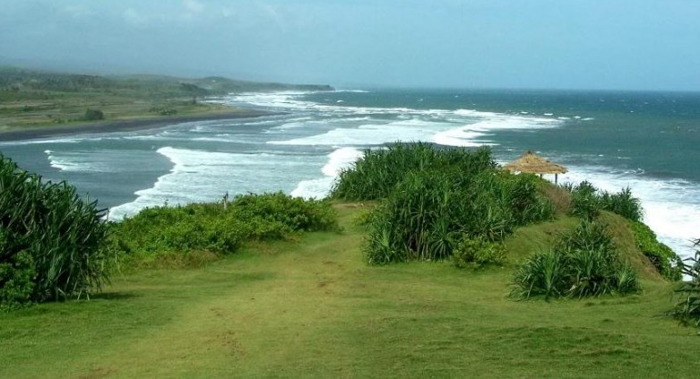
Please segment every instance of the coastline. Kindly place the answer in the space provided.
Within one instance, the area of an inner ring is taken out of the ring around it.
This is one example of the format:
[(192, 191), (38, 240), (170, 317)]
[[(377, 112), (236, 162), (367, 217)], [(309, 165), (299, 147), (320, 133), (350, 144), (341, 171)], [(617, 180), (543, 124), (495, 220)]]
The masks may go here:
[(7, 142), (63, 136), (68, 136), (91, 133), (106, 133), (152, 129), (176, 124), (200, 121), (209, 121), (267, 116), (276, 115), (281, 113), (247, 108), (236, 108), (232, 111), (217, 113), (204, 113), (199, 115), (171, 116), (148, 118), (141, 118), (106, 121), (76, 125), (47, 126), (22, 129), (4, 130), (0, 131), (0, 142)]

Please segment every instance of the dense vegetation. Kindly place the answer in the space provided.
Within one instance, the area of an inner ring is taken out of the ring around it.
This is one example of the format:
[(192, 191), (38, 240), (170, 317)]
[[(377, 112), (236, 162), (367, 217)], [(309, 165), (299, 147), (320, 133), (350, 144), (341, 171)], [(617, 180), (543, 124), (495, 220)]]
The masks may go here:
[(575, 297), (594, 296), (611, 293), (622, 294), (634, 293), (640, 289), (636, 274), (629, 262), (622, 259), (613, 243), (605, 224), (599, 217), (603, 211), (615, 213), (627, 219), (638, 248), (661, 275), (669, 280), (676, 281), (681, 279), (682, 261), (669, 247), (659, 242), (650, 228), (641, 222), (643, 211), (640, 201), (632, 195), (631, 191), (628, 187), (615, 194), (597, 190), (591, 183), (584, 181), (577, 185), (566, 185), (562, 187), (570, 194), (570, 200), (568, 213), (581, 219), (580, 225), (574, 230), (560, 236), (558, 242), (553, 249), (539, 252), (532, 256), (516, 271), (513, 281), (514, 286), (513, 293), (520, 298), (529, 298), (533, 296), (541, 296), (547, 299), (554, 297)]
[(629, 188), (624, 188), (618, 193), (612, 194), (604, 191), (600, 191), (589, 182), (585, 181), (577, 185), (571, 185), (563, 187), (571, 193), (571, 204), (569, 213), (586, 220), (593, 220), (597, 218), (601, 211), (610, 211), (628, 219), (638, 247), (663, 277), (673, 281), (680, 280), (682, 276), (681, 271), (682, 261), (669, 247), (658, 241), (653, 231), (641, 221), (643, 216), (643, 209), (639, 200), (633, 196)]
[(328, 230), (337, 230), (338, 226), (335, 213), (327, 201), (307, 200), (291, 197), (281, 193), (239, 195), (229, 202), (225, 200), (218, 203), (198, 203), (172, 207), (168, 206), (149, 208), (143, 210), (133, 217), (111, 225), (113, 230), (111, 241), (114, 249), (122, 254), (124, 258), (137, 263), (141, 263), (168, 257), (172, 259), (186, 259), (190, 256), (203, 253), (212, 253), (217, 255), (233, 253), (246, 241), (257, 240), (269, 240), (289, 238), (301, 232)]
[(42, 182), (40, 177), (20, 169), (10, 159), (0, 156), (0, 307), (12, 307), (23, 304), (83, 295), (99, 289), (107, 278), (109, 266), (114, 257), (110, 251), (101, 247), (107, 235), (107, 228), (103, 220), (104, 211), (96, 208), (96, 204), (83, 201), (77, 194), (75, 188), (63, 182), (58, 183)]
[(529, 298), (533, 296), (542, 296), (546, 299), (553, 297), (583, 297), (614, 293), (619, 294), (633, 293), (639, 290), (637, 275), (629, 263), (623, 263), (617, 250), (603, 223), (595, 221), (582, 220), (576, 229), (562, 235), (552, 250), (537, 253), (531, 257), (514, 274), (514, 295), (521, 298)]
[(564, 187), (571, 193), (571, 214), (585, 219), (592, 220), (603, 210), (609, 211), (615, 213), (635, 222), (640, 222), (643, 217), (643, 209), (639, 200), (632, 196), (630, 188), (624, 188), (618, 193), (612, 194), (605, 191), (600, 191), (589, 182), (584, 181), (576, 185), (569, 185)]
[[(514, 175), (497, 169), (487, 148), (472, 150), (460, 148), (441, 149), (425, 143), (404, 144), (396, 143), (382, 150), (368, 150), (353, 167), (342, 172), (336, 185), (331, 192), (331, 197), (349, 200), (382, 200), (368, 221), (369, 233), (366, 254), (368, 262), (376, 264), (413, 260), (438, 260), (450, 257), (458, 246), (469, 246), (471, 239), (498, 242), (511, 233), (516, 226), (544, 220), (553, 217), (554, 208), (550, 201), (540, 193), (539, 188), (544, 182), (532, 175)], [(460, 254), (468, 263), (471, 258), (476, 262), (475, 256)]]
[(386, 149), (372, 150), (365, 151), (363, 156), (349, 168), (342, 170), (331, 192), (331, 197), (351, 201), (377, 200), (385, 198), (393, 192), (397, 184), (403, 181), (408, 173), (422, 171), (445, 171), (451, 174), (461, 174), (468, 177), (478, 173), (496, 168), (496, 164), (492, 159), (490, 150), (485, 148), (472, 151), (466, 149), (446, 148), (441, 148), (431, 144), (419, 142), (410, 144), (397, 143), (389, 145)]
[(634, 235), (637, 245), (640, 250), (649, 260), (663, 277), (672, 281), (678, 281), (682, 279), (682, 272), (683, 262), (677, 254), (666, 245), (658, 241), (655, 233), (644, 223), (637, 221), (630, 222), (630, 227)]

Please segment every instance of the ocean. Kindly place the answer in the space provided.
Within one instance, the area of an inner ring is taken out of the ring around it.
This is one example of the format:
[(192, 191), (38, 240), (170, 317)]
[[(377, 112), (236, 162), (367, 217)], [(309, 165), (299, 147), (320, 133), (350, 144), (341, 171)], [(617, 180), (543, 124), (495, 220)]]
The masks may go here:
[(238, 94), (209, 101), (276, 111), (280, 114), (255, 118), (185, 123), (150, 130), (74, 136), (0, 143), (0, 152), (18, 162), (20, 166), (53, 181), (66, 180), (110, 212), (109, 217), (116, 220), (135, 213), (146, 206), (220, 200), (224, 195), (280, 191), (303, 197), (325, 197), (339, 171), (357, 159), (365, 149), (397, 141), (426, 141), (449, 146), (490, 146), (498, 163), (509, 162), (529, 149), (569, 169), (559, 182), (589, 181), (602, 190), (616, 191), (629, 186), (645, 207), (645, 220), (663, 241), (684, 257), (695, 253), (690, 241), (700, 235), (700, 93), (461, 90), (346, 90), (306, 93), (295, 92)]

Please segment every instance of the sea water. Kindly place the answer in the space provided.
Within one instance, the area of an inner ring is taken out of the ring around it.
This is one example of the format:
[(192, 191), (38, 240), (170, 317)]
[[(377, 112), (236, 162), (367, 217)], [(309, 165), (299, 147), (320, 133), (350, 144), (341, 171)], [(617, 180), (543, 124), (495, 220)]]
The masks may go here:
[(218, 200), (225, 195), (281, 191), (297, 196), (321, 198), (327, 194), (340, 170), (350, 165), (367, 149), (398, 141), (426, 141), (449, 146), (490, 146), (498, 163), (508, 162), (528, 150), (532, 150), (570, 169), (559, 181), (577, 183), (586, 179), (603, 190), (616, 191), (628, 186), (643, 201), (645, 220), (662, 240), (683, 256), (693, 255), (691, 239), (700, 238), (700, 128), (700, 93), (446, 90), (394, 90), (342, 91), (303, 93), (297, 92), (239, 94), (211, 100), (228, 104), (272, 110), (283, 114), (244, 119), (183, 123), (156, 129), (0, 143), (0, 151), (15, 160), (24, 168), (38, 173), (50, 180), (66, 180), (104, 207), (109, 208), (109, 218), (117, 219), (134, 214), (144, 207)]

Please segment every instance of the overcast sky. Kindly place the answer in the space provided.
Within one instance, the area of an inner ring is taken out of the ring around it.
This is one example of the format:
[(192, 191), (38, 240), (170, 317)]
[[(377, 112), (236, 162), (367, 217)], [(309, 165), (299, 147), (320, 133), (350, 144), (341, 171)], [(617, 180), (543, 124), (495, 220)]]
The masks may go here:
[(159, 73), (186, 76), (220, 75), (239, 78), (302, 83), (325, 83), (343, 87), (373, 86), (602, 89), (700, 90), (700, 0), (219, 0), (0, 0), (0, 62), (104, 73)]

